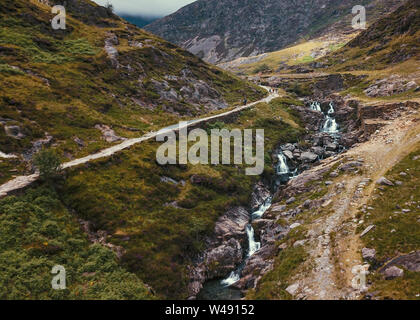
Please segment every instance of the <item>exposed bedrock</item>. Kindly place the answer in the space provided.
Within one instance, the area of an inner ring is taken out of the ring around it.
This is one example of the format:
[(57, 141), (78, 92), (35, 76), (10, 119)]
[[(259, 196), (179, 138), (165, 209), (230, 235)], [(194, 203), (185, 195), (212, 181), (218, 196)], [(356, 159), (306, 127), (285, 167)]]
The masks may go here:
[(249, 222), (250, 218), (249, 212), (243, 207), (236, 207), (231, 209), (218, 219), (215, 226), (214, 233), (206, 242), (206, 249), (189, 270), (190, 280), (188, 287), (190, 298), (195, 298), (202, 288), (204, 282), (216, 278), (223, 277), (237, 267), (241, 262), (243, 258), (246, 239), (246, 226)]
[[(237, 207), (228, 210), (216, 223), (213, 235), (206, 240), (206, 249), (193, 263), (189, 271), (190, 276), (189, 291), (190, 298), (195, 298), (202, 288), (205, 282), (225, 277), (242, 263), (239, 280), (232, 287), (243, 290), (255, 288), (262, 276), (271, 270), (274, 258), (282, 248), (275, 243), (284, 238), (293, 227), (293, 225), (278, 224), (280, 218), (287, 221), (307, 210), (313, 210), (325, 205), (329, 200), (329, 194), (320, 198), (305, 201), (297, 207), (293, 205), (300, 194), (312, 191), (317, 186), (315, 182), (323, 180), (326, 174), (337, 176), (339, 171), (346, 172), (357, 172), (364, 165), (363, 160), (351, 160), (341, 163), (333, 170), (338, 161), (333, 156), (356, 143), (366, 141), (374, 131), (371, 130), (371, 122), (383, 123), (398, 116), (403, 112), (418, 109), (418, 104), (411, 102), (374, 105), (364, 105), (354, 100), (346, 100), (335, 93), (318, 100), (321, 111), (314, 111), (309, 106), (314, 99), (305, 101), (305, 106), (293, 106), (292, 108), (299, 113), (302, 121), (307, 126), (308, 134), (298, 143), (286, 143), (273, 150), (273, 158), (275, 166), (279, 154), (283, 155), (282, 159), (290, 169), (289, 176), (295, 170), (300, 174), (289, 181), (284, 182), (274, 195), (273, 204), (261, 217), (252, 221), (252, 226), (255, 232), (255, 240), (260, 242), (261, 248), (247, 259), (247, 226), (251, 220), (250, 213), (261, 207), (270, 196), (270, 192), (263, 183), (258, 183), (254, 187), (249, 208)], [(336, 119), (340, 131), (338, 135), (333, 135), (321, 130), (326, 118), (327, 113)], [(342, 185), (338, 184), (334, 192), (341, 192)], [(329, 113), (331, 101), (334, 107), (334, 114)], [(319, 161), (331, 157), (329, 161)], [(279, 202), (284, 200), (285, 204)]]

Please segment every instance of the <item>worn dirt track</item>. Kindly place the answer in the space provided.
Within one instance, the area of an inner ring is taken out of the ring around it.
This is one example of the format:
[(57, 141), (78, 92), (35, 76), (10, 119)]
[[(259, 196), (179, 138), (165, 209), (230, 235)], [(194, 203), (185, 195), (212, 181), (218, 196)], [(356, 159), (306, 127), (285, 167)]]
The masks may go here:
[(359, 236), (356, 232), (358, 222), (356, 215), (360, 207), (367, 204), (375, 188), (375, 182), (407, 155), (420, 146), (420, 127), (417, 120), (417, 113), (409, 113), (389, 123), (378, 132), (367, 142), (357, 145), (340, 157), (364, 160), (363, 175), (347, 175), (338, 177), (336, 183), (343, 182), (344, 188), (341, 192), (337, 192), (332, 198), (331, 213), (316, 220), (309, 227), (310, 240), (307, 250), (310, 256), (306, 266), (312, 265), (309, 272), (300, 272), (293, 280), (300, 285), (295, 297), (299, 299), (322, 300), (356, 299), (360, 298), (362, 292), (352, 287), (352, 280), (355, 276), (352, 271), (354, 266), (363, 264), (360, 253), (361, 247)]
[[(227, 116), (250, 108), (260, 103), (267, 103), (280, 96), (276, 93), (270, 93), (268, 96), (258, 101), (242, 106), (238, 107), (220, 114), (192, 120), (183, 126), (174, 128), (175, 125), (166, 127), (158, 131), (148, 133), (138, 138), (128, 139), (119, 144), (105, 149), (97, 153), (62, 164), (63, 169), (77, 166), (101, 158), (108, 157), (116, 153), (139, 143), (155, 138), (159, 135), (162, 135), (171, 131), (175, 131), (188, 126), (207, 122), (215, 119), (222, 118)], [(5, 196), (11, 192), (27, 187), (39, 178), (39, 173), (35, 173), (27, 176), (19, 176), (7, 182), (0, 186), (0, 197)], [(262, 87), (268, 91), (269, 91), (269, 87)]]

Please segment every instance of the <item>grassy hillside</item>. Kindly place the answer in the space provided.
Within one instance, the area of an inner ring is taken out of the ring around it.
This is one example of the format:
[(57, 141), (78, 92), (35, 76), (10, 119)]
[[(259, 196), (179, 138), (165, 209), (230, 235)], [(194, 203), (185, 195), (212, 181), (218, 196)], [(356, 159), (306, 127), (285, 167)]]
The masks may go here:
[(220, 66), (228, 70), (241, 74), (251, 75), (261, 73), (273, 73), (280, 72), (288, 67), (293, 66), (307, 62), (312, 62), (316, 59), (329, 53), (334, 52), (344, 46), (344, 45), (357, 34), (339, 37), (335, 39), (319, 38), (303, 42), (278, 51), (267, 53), (259, 56), (247, 58), (242, 58), (229, 62), (221, 64)]
[(408, 1), (408, 2), (400, 7), (395, 11), (379, 20), (340, 50), (332, 55), (329, 55), (325, 60), (334, 70), (341, 71), (364, 70), (378, 70), (387, 68), (391, 64), (402, 63), (406, 61), (418, 60), (419, 56), (418, 49), (418, 43), (420, 35), (420, 15), (419, 11), (420, 1), (418, 0)]
[[(263, 97), (266, 93), (261, 89), (204, 62), (189, 53), (138, 28), (113, 15), (111, 11), (86, 0), (67, 1), (67, 30), (53, 30), (49, 21), (54, 17), (50, 7), (35, 0), (7, 0), (0, 3), (0, 150), (5, 153), (21, 153), (30, 149), (34, 140), (45, 139), (46, 132), (53, 137), (53, 143), (67, 159), (92, 153), (110, 144), (103, 140), (100, 130), (94, 127), (98, 124), (106, 125), (114, 129), (117, 135), (124, 137), (138, 136), (153, 129), (178, 122), (179, 118), (190, 118), (204, 113), (208, 113), (240, 103), (246, 95), (249, 101)], [(6, 134), (6, 127), (18, 126), (19, 136), (15, 137)], [(3, 180), (9, 177), (2, 172)], [(114, 57), (112, 50), (118, 50)], [(104, 49), (107, 42), (108, 52)]]
[[(99, 160), (81, 168), (71, 170), (58, 189), (65, 203), (83, 218), (93, 222), (97, 228), (106, 230), (110, 233), (109, 242), (126, 248), (126, 253), (122, 259), (123, 265), (129, 270), (135, 273), (164, 298), (187, 298), (186, 286), (187, 282), (186, 269), (196, 254), (203, 250), (205, 237), (213, 232), (214, 225), (219, 216), (235, 205), (249, 206), (253, 184), (257, 182), (258, 177), (245, 175), (244, 166), (232, 166), (176, 165), (158, 166), (155, 160), (158, 144), (154, 142), (147, 142), (117, 154), (108, 159)], [(290, 100), (278, 99), (268, 104), (261, 104), (253, 109), (242, 112), (236, 121), (232, 123), (217, 122), (206, 128), (265, 128), (265, 177), (270, 177), (273, 173), (270, 151), (279, 143), (297, 141), (303, 132), (298, 120), (289, 110)]]
[(401, 181), (401, 185), (397, 185), (376, 190), (369, 204), (371, 209), (368, 215), (363, 215), (364, 224), (359, 228), (360, 232), (370, 225), (377, 226), (363, 240), (364, 246), (376, 250), (377, 270), (371, 274), (369, 280), (374, 283), (370, 290), (376, 299), (418, 299), (420, 278), (419, 272), (405, 270), (403, 277), (390, 280), (385, 280), (383, 275), (378, 271), (390, 260), (397, 257), (420, 249), (419, 206), (420, 192), (419, 188), (420, 180), (420, 146), (417, 146), (417, 150), (407, 156), (391, 170), (385, 176), (393, 181)]
[[(90, 244), (86, 235), (81, 230), (76, 218), (62, 205), (57, 195), (51, 188), (44, 187), (31, 190), (18, 197), (10, 197), (0, 200), (0, 275), (1, 299), (150, 299), (154, 297), (136, 275), (127, 272), (118, 265), (116, 255), (110, 250), (98, 244)], [(53, 290), (51, 286), (52, 275), (51, 270), (54, 265), (61, 265), (65, 267), (66, 273), (66, 290)]]
[[(205, 236), (212, 234), (216, 220), (231, 207), (241, 205), (247, 207), (254, 184), (260, 177), (245, 175), (244, 166), (169, 165), (161, 167), (155, 162), (157, 142), (149, 141), (138, 145), (130, 149), (66, 172), (64, 176), (55, 182), (55, 192), (47, 185), (34, 186), (26, 195), (10, 196), (0, 202), (0, 218), (4, 220), (2, 233), (4, 244), (0, 254), (16, 256), (14, 265), (5, 264), (0, 275), (5, 287), (4, 298), (60, 298), (67, 299), (88, 298), (131, 298), (136, 299), (151, 298), (140, 281), (151, 285), (158, 298), (187, 298), (187, 267), (195, 256), (205, 248)], [(290, 109), (290, 104), (300, 104), (300, 102), (279, 97), (268, 104), (260, 104), (254, 108), (244, 111), (232, 122), (217, 122), (209, 125), (204, 129), (219, 128), (265, 128), (265, 171), (263, 175), (267, 179), (273, 175), (273, 164), (270, 152), (280, 143), (298, 141), (304, 131), (297, 116)], [(77, 222), (77, 217), (92, 222), (92, 231), (103, 230), (107, 232), (106, 242), (124, 249), (121, 260), (117, 260), (111, 251), (98, 245), (89, 245)], [(65, 265), (71, 275), (71, 287), (63, 295), (46, 288), (51, 278), (47, 273), (50, 267), (58, 263)], [(37, 282), (33, 283), (16, 276), (21, 263), (26, 273), (32, 272)], [(121, 279), (121, 283), (117, 284), (114, 279)], [(66, 230), (58, 235), (56, 230)]]

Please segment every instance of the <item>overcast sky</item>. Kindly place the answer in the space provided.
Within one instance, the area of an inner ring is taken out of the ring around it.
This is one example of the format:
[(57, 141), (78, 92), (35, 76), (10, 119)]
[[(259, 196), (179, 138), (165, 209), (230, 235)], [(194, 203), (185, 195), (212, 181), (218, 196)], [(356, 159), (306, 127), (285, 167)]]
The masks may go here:
[(163, 16), (167, 15), (176, 11), (180, 8), (186, 5), (195, 1), (196, 0), (92, 0), (101, 5), (104, 5), (108, 2), (112, 3), (117, 14), (123, 14), (136, 15), (147, 16)]

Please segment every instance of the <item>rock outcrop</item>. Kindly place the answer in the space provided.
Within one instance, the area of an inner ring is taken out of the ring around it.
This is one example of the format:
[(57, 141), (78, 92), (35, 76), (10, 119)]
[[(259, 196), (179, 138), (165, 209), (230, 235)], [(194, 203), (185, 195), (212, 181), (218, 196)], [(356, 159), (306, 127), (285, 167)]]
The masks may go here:
[(396, 75), (391, 76), (391, 77), (379, 80), (365, 90), (366, 95), (370, 97), (385, 97), (403, 93), (412, 90), (417, 90), (419, 87), (415, 81), (410, 81), (402, 78)]
[[(240, 57), (254, 56), (262, 53), (276, 51), (293, 43), (316, 30), (318, 35), (332, 30), (336, 33), (344, 31), (351, 31), (351, 10), (354, 5), (361, 4), (355, 0), (345, 2), (338, 0), (303, 0), (296, 2), (285, 0), (243, 0), (239, 1), (225, 0), (198, 0), (172, 14), (147, 25), (145, 29), (185, 48), (191, 52), (211, 63), (216, 63), (233, 60)], [(391, 0), (371, 0), (377, 4), (369, 6), (371, 19), (380, 14), (388, 12), (402, 1)], [(325, 17), (335, 17), (332, 20)]]
[(236, 207), (231, 209), (218, 219), (215, 226), (214, 233), (211, 237), (207, 239), (206, 250), (189, 269), (190, 278), (188, 289), (190, 297), (194, 298), (200, 291), (204, 282), (208, 280), (225, 276), (237, 267), (241, 263), (245, 253), (244, 251), (246, 240), (246, 226), (250, 220), (250, 214), (244, 207)]

